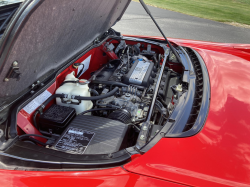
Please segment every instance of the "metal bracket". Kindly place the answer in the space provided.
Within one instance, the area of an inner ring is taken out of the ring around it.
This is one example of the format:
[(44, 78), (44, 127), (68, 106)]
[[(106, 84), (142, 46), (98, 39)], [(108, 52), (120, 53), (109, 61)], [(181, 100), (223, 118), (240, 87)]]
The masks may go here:
[(139, 151), (143, 146), (145, 146), (148, 140), (149, 134), (151, 127), (151, 123), (148, 121), (147, 121), (143, 123), (142, 124), (141, 128), (142, 127), (137, 140), (136, 147)]
[(21, 76), (21, 73), (20, 73), (17, 61), (13, 62), (12, 66), (11, 66), (9, 71), (6, 76), (4, 80), (6, 82), (10, 81), (8, 80), (12, 78), (12, 79), (16, 79), (16, 81), (19, 81)]

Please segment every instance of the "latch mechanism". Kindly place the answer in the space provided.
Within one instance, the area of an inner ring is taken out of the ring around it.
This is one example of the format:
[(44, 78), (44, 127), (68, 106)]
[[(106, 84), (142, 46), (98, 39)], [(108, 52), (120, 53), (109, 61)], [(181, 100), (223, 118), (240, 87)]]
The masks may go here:
[(7, 75), (4, 80), (6, 82), (10, 80), (8, 79), (16, 79), (16, 81), (19, 81), (21, 76), (21, 74), (19, 70), (18, 63), (17, 61), (14, 61), (11, 67), (10, 68), (10, 69)]

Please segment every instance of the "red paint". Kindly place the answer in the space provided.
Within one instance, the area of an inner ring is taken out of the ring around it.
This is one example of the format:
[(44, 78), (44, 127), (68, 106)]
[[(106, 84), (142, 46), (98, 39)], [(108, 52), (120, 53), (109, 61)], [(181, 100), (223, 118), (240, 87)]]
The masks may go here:
[[(27, 117), (22, 114), (22, 112), (19, 112), (17, 116), (17, 125), (27, 134), (35, 134), (42, 135), (33, 125), (28, 119)], [(46, 139), (38, 137), (32, 137), (34, 138), (45, 143), (46, 141)], [(24, 112), (26, 113), (25, 110)]]
[(120, 167), (115, 168), (101, 170), (87, 171), (63, 172), (50, 172), (28, 171), (20, 171), (0, 170), (1, 187), (44, 187), (51, 186), (70, 187), (68, 186), (80, 187), (84, 186), (91, 187), (107, 187), (111, 186), (118, 187), (144, 187), (148, 186), (153, 187), (165, 186), (170, 187), (183, 187), (183, 185), (152, 178), (130, 173), (124, 170)]
[(243, 45), (245, 46), (234, 46), (234, 48), (245, 52), (250, 53), (250, 45), (246, 46), (248, 45)]
[(249, 116), (250, 108), (250, 101), (249, 97), (250, 93), (250, 54), (244, 52), (233, 48), (234, 44), (223, 44), (175, 39), (173, 41), (184, 46), (190, 46), (197, 50), (205, 61), (210, 76), (211, 92), (211, 100), (209, 113), (204, 127), (201, 132), (192, 137), (186, 138), (164, 138), (157, 143), (152, 149), (140, 157), (125, 165), (124, 168), (132, 172), (171, 181), (181, 182), (188, 185), (201, 186), (249, 186), (250, 182), (250, 140), (249, 136), (250, 132), (250, 120)]
[(115, 59), (119, 59), (115, 53), (113, 52), (115, 51), (109, 51), (106, 46), (107, 45), (109, 44), (107, 43), (103, 43), (101, 46), (101, 50), (106, 53), (109, 57), (110, 59), (114, 60)]

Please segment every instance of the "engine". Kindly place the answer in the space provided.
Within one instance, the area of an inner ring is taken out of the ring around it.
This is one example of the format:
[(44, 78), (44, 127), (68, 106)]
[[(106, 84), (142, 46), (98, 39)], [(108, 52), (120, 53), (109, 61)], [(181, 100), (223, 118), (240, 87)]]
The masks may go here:
[[(90, 80), (78, 79), (73, 72), (67, 75), (63, 83), (56, 91), (56, 103), (43, 112), (44, 105), (40, 107), (40, 115), (38, 124), (39, 130), (42, 134), (59, 137), (50, 148), (57, 150), (74, 154), (102, 154), (116, 152), (125, 147), (129, 147), (135, 145), (144, 122), (148, 117), (151, 109), (150, 122), (152, 124), (151, 133), (151, 138), (157, 133), (167, 119), (174, 107), (175, 96), (171, 86), (179, 84), (180, 78), (176, 72), (170, 71), (168, 67), (162, 68), (160, 54), (158, 59), (156, 53), (150, 50), (151, 46), (148, 43), (148, 50), (140, 51), (140, 44), (119, 46), (123, 41), (115, 49), (116, 54), (119, 58), (115, 60), (111, 60), (100, 69), (92, 73)], [(154, 104), (152, 108), (152, 104), (154, 98)], [(181, 84), (178, 89), (181, 90)], [(34, 123), (36, 117), (34, 114)]]
[(106, 93), (116, 86), (120, 86), (119, 92), (113, 96), (100, 100), (96, 101), (96, 106), (101, 107), (110, 107), (117, 108), (117, 110), (109, 114), (105, 112), (101, 115), (103, 116), (126, 123), (136, 122), (143, 121), (147, 115), (147, 114), (154, 90), (155, 84), (159, 74), (159, 69), (155, 63), (150, 60), (145, 56), (141, 55), (137, 55), (131, 56), (131, 58), (129, 54), (125, 56), (121, 55), (122, 59), (120, 60), (111, 61), (96, 77), (91, 86), (93, 89), (97, 90), (102, 94)]

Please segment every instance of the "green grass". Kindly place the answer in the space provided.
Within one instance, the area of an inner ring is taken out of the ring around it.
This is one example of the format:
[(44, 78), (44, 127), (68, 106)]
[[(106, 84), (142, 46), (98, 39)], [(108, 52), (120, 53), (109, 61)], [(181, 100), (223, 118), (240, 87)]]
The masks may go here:
[(145, 3), (151, 5), (170, 10), (190, 15), (198, 17), (217, 21), (222, 22), (235, 22), (237, 23), (250, 25), (250, 0), (144, 0)]

